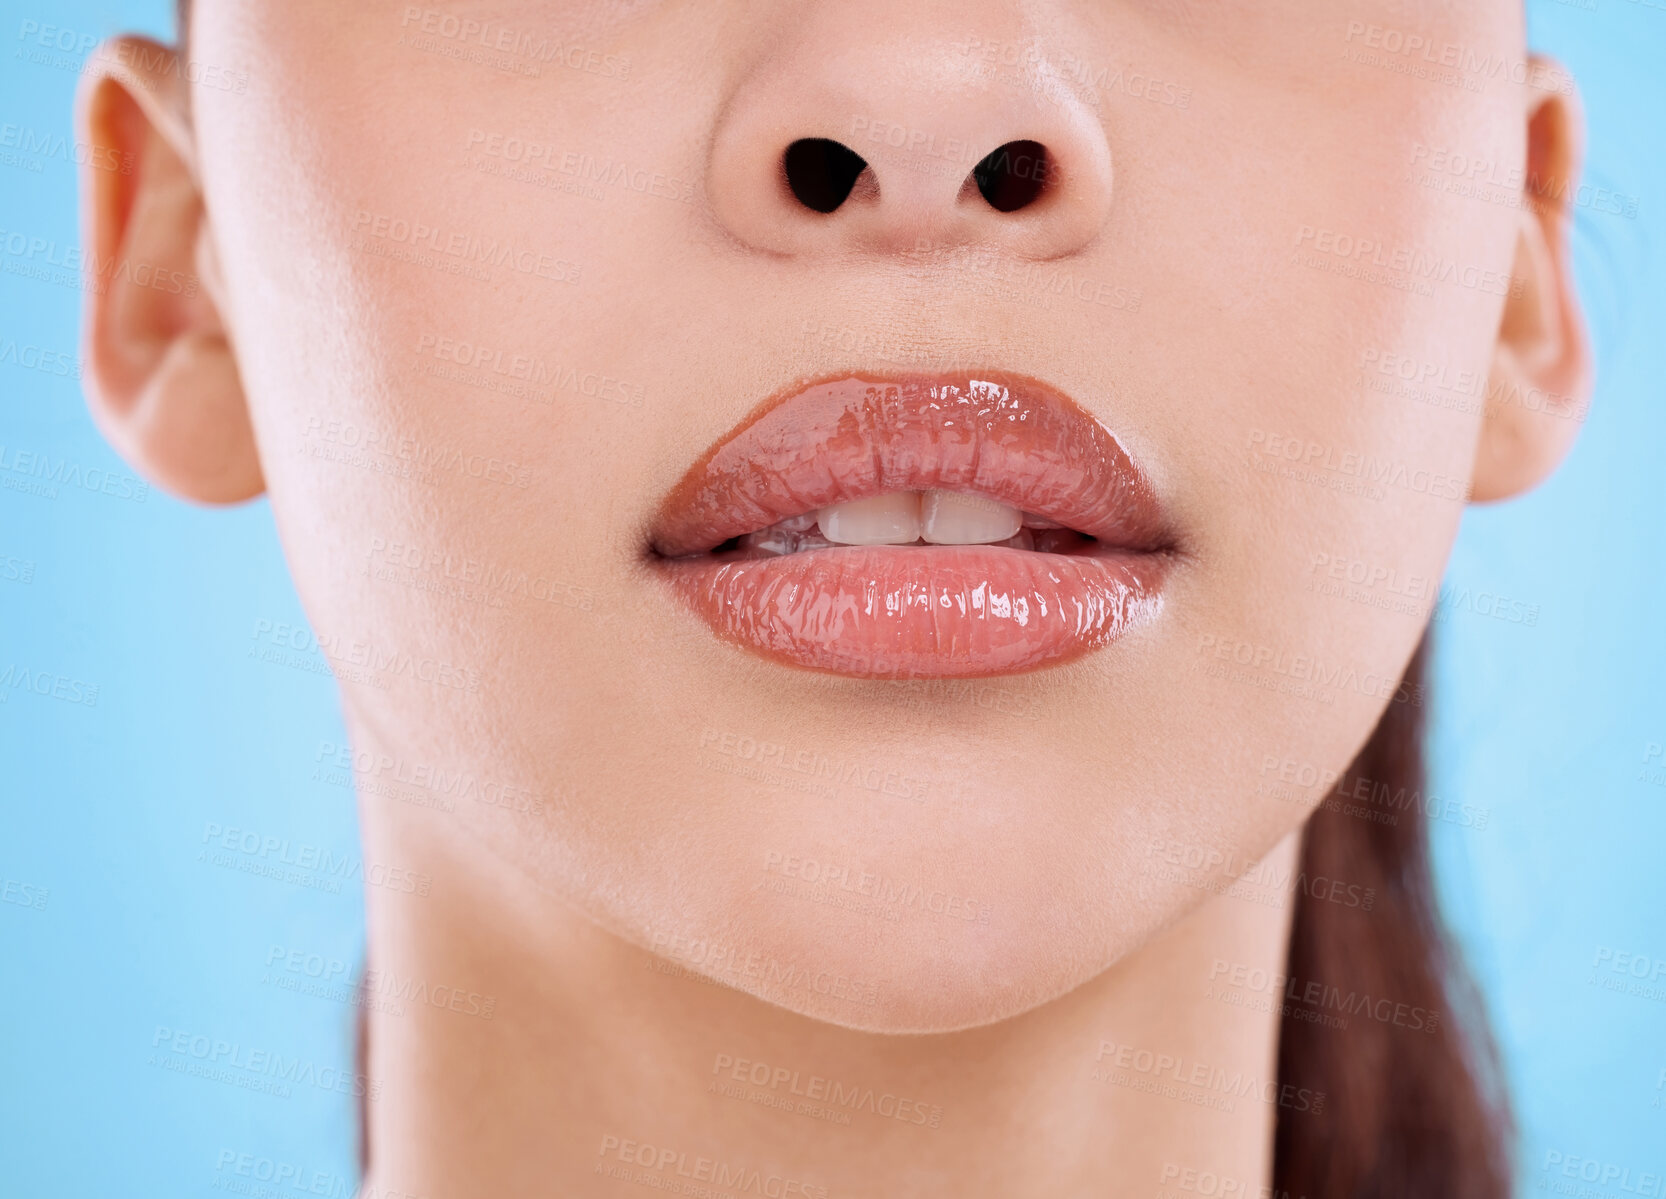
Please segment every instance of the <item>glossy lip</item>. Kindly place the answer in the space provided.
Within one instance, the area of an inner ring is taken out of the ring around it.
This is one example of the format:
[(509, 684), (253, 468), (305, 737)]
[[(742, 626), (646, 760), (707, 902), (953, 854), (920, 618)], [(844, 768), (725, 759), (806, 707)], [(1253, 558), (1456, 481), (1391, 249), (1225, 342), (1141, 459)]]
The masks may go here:
[[(1161, 611), (1161, 586), (1176, 546), (1153, 488), (1114, 435), (1062, 392), (1036, 380), (1004, 371), (952, 376), (845, 375), (800, 385), (766, 401), (702, 456), (667, 496), (651, 525), (650, 550), (678, 594), (722, 639), (787, 664), (859, 677), (965, 677), (1019, 672), (1062, 663), (1101, 647)], [(976, 492), (1097, 539), (1090, 553), (1066, 555), (986, 545), (838, 547), (763, 558), (725, 556), (709, 552), (731, 539), (831, 504), (897, 491), (930, 489)]]

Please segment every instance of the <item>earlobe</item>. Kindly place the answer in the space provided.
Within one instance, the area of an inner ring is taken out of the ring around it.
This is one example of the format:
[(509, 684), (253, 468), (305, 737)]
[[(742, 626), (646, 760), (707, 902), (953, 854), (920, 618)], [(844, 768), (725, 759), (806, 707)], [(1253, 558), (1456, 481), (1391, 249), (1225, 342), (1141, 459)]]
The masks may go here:
[(89, 151), (81, 171), (81, 220), (85, 270), (83, 332), (88, 404), (96, 422), (115, 448), (154, 483), (180, 497), (206, 503), (234, 503), (260, 494), (265, 485), (237, 364), (220, 316), (218, 268), (195, 171), (185, 95), (171, 50), (139, 39), (123, 39), (92, 55), (78, 95), (78, 133)]
[[(1531, 489), (1550, 475), (1571, 448), (1588, 405), (1592, 383), (1591, 354), (1572, 273), (1570, 241), (1571, 207), (1578, 185), (1583, 124), (1576, 95), (1547, 90), (1533, 97), (1527, 113), (1527, 159), (1516, 249), (1489, 380), (1487, 406), (1478, 443), (1470, 496), (1476, 502), (1508, 499)], [(1566, 71), (1539, 59), (1540, 76), (1567, 80)]]

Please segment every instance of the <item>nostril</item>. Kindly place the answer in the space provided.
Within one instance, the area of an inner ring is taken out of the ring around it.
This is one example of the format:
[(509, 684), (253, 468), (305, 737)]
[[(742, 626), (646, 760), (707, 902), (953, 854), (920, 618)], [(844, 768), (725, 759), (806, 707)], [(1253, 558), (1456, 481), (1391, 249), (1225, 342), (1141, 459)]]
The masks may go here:
[(1036, 141), (1020, 140), (1004, 144), (979, 161), (973, 169), (972, 176), (980, 193), (991, 206), (1003, 213), (1017, 211), (1036, 201), (1042, 194), (1052, 174), (1052, 164), (1046, 147)]
[(788, 146), (783, 157), (783, 166), (787, 182), (796, 198), (807, 207), (819, 213), (831, 213), (844, 203), (867, 164), (863, 158), (839, 142), (821, 138), (796, 140)]

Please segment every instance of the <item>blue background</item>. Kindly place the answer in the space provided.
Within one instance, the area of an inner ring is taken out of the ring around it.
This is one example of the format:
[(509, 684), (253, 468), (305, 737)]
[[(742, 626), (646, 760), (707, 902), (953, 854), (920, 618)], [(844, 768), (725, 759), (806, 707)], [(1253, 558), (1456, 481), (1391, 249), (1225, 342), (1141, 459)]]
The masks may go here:
[[(249, 657), (256, 622), (305, 624), (264, 502), (228, 511), (199, 511), (152, 491), (142, 502), (61, 485), (55, 498), (0, 488), (0, 663), (98, 686), (95, 706), (0, 687), (0, 969), (0, 1195), (198, 1195), (214, 1190), (222, 1153), (251, 1153), (324, 1177), (330, 1195), (353, 1189), (354, 1105), (348, 1095), (300, 1084), (281, 1097), (163, 1069), (158, 1029), (178, 1030), (323, 1065), (351, 1068), (351, 1007), (273, 986), (267, 960), (279, 948), (353, 964), (362, 949), (362, 902), (354, 885), (333, 893), (242, 873), (198, 859), (210, 824), (358, 854), (351, 791), (320, 773), (322, 747), (345, 741), (331, 680)], [(1648, 746), (1666, 743), (1666, 639), (1660, 627), (1666, 571), (1666, 289), (1653, 246), (1666, 232), (1666, 7), (1625, 0), (1562, 4), (1532, 4), (1533, 44), (1562, 58), (1581, 82), (1590, 127), (1587, 181), (1639, 200), (1635, 218), (1582, 208), (1576, 223), (1576, 263), (1600, 361), (1598, 397), (1570, 462), (1527, 499), (1467, 514), (1447, 583), (1538, 606), (1534, 627), (1455, 610), (1438, 642), (1434, 795), (1488, 808), (1486, 828), (1435, 823), (1441, 887), (1494, 1019), (1522, 1123), (1522, 1190), (1568, 1180), (1545, 1163), (1577, 1157), (1641, 1173), (1666, 1174), (1666, 1000), (1605, 989), (1621, 953), (1666, 958), (1666, 781), (1666, 761), (1643, 762)], [(0, 273), (0, 460), (24, 450), (130, 476), (92, 427), (74, 378), (4, 360), (7, 341), (77, 356), (79, 290)], [(0, 3), (0, 123), (68, 136), (77, 51), (43, 63), (18, 57), (25, 19), (97, 36), (127, 28), (168, 33), (168, 4), (57, 0), (49, 7)], [(46, 158), (39, 169), (0, 161), (0, 228), (75, 244), (75, 170), (63, 159)], [(1584, 1193), (1621, 1196), (1614, 1183)]]

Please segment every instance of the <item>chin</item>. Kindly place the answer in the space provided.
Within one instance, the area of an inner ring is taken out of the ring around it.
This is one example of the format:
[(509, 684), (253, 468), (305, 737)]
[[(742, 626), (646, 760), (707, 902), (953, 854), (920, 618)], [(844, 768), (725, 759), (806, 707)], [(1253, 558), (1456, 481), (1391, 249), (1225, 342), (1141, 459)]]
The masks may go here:
[(1020, 846), (991, 846), (986, 870), (959, 868), (956, 880), (895, 884), (882, 871), (805, 881), (818, 872), (791, 861), (775, 861), (763, 882), (735, 895), (705, 927), (729, 930), (720, 936), (656, 928), (634, 938), (669, 964), (814, 1020), (851, 1030), (883, 1034), (933, 1034), (972, 1029), (1017, 1017), (1084, 984), (1143, 941), (1169, 914), (1089, 891), (1086, 873), (1071, 878), (1060, 854), (1026, 853)]

